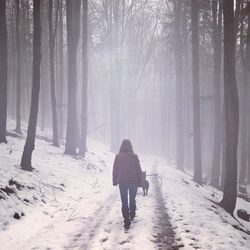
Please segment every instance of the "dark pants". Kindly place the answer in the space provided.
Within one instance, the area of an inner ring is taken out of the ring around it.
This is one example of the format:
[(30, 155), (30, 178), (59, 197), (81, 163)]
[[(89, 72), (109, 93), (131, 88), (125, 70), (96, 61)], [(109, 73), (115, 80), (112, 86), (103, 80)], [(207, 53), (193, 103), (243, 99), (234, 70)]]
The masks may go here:
[[(135, 198), (137, 193), (137, 189), (138, 189), (136, 184), (119, 184), (120, 193), (122, 205), (122, 213), (124, 220), (124, 222), (126, 222), (130, 221), (129, 217), (133, 217), (135, 216), (136, 204)], [(129, 197), (129, 204), (128, 201), (128, 195)]]

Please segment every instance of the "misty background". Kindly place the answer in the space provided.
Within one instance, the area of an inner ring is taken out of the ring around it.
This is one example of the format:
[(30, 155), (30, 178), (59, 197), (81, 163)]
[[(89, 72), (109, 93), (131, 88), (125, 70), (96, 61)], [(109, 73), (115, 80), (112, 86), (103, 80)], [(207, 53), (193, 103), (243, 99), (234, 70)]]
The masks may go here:
[[(108, 144), (113, 152), (117, 152), (122, 139), (127, 138), (131, 140), (136, 152), (146, 154), (158, 155), (176, 163), (178, 168), (194, 175), (194, 180), (200, 184), (205, 182), (224, 190), (228, 188), (235, 198), (236, 179), (245, 192), (250, 180), (250, 121), (249, 110), (250, 98), (249, 93), (250, 65), (250, 3), (245, 0), (234, 1), (200, 0), (183, 1), (161, 0), (108, 0), (74, 1), (57, 0), (40, 1), (35, 16), (35, 6), (31, 0), (7, 0), (6, 4), (7, 52), (8, 61), (7, 112), (10, 117), (16, 120), (16, 132), (20, 134), (24, 132), (30, 116), (32, 83), (37, 75), (40, 81), (38, 120), (37, 124), (39, 130), (53, 130), (53, 145), (63, 147), (66, 139), (65, 153), (73, 155), (78, 154), (84, 156), (86, 151), (86, 136)], [(35, 50), (39, 56), (39, 48), (41, 56), (41, 65), (34, 72)], [(34, 43), (33, 36), (36, 30), (41, 43)], [(232, 191), (230, 182), (234, 183)]]

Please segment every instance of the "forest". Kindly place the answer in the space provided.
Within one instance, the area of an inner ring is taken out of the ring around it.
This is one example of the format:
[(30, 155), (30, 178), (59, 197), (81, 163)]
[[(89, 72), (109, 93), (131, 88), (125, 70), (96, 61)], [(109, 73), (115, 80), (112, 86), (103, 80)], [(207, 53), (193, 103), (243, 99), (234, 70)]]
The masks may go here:
[[(237, 200), (246, 202), (246, 213), (250, 221), (250, 20), (250, 0), (244, 0), (42, 0), (0, 0), (0, 145), (1, 173), (16, 165), (22, 176), (40, 171), (38, 158), (40, 141), (46, 142), (47, 157), (56, 152), (64, 157), (71, 157), (64, 161), (70, 169), (70, 159), (83, 163), (91, 162), (91, 153), (96, 154), (98, 150), (92, 147), (92, 140), (107, 145), (109, 152), (117, 153), (123, 139), (130, 139), (138, 154), (160, 157), (177, 170), (183, 180), (188, 176), (188, 183), (214, 190), (216, 198), (210, 197), (216, 207), (235, 217)], [(15, 145), (20, 146), (20, 152), (13, 158)], [(157, 170), (157, 175), (165, 176), (164, 170)], [(241, 246), (246, 250), (250, 238)], [(10, 161), (6, 163), (4, 158), (8, 153)], [(49, 167), (53, 169), (53, 162), (51, 157)], [(3, 193), (1, 185), (0, 202)], [(243, 229), (246, 233), (250, 236), (250, 231)], [(180, 249), (168, 247), (163, 249)], [(103, 249), (98, 247), (89, 249)], [(160, 239), (162, 245), (166, 244)]]

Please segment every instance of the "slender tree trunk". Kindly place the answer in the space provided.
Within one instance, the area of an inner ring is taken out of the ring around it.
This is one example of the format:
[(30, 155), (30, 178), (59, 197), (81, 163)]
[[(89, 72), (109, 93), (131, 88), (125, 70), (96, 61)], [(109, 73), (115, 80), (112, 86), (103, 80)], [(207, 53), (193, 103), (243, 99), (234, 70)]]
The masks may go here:
[(248, 107), (248, 87), (247, 85), (249, 84), (246, 69), (247, 71), (245, 63), (243, 63), (243, 75), (242, 90), (242, 94), (240, 100), (240, 112), (241, 116), (242, 116), (240, 120), (240, 145), (241, 145), (240, 149), (240, 153), (239, 155), (240, 159), (239, 180), (239, 184), (241, 185), (245, 185), (246, 183), (246, 179), (247, 159), (248, 154), (247, 141), (247, 137), (248, 129), (247, 131), (248, 121), (248, 114), (249, 116)]
[(237, 153), (238, 141), (239, 119), (239, 101), (237, 85), (236, 81), (235, 64), (235, 38), (234, 33), (235, 29), (234, 10), (234, 0), (223, 0), (224, 22), (224, 89), (225, 111), (225, 129), (226, 133), (225, 156), (225, 167), (226, 165), (224, 191), (223, 198), (220, 204), (225, 210), (231, 214), (233, 214), (235, 207), (236, 203), (237, 187)]
[(25, 26), (26, 18), (25, 7), (24, 0), (21, 0), (20, 3), (20, 8), (21, 12), (19, 24), (20, 30), (19, 29), (20, 39), (20, 64), (21, 92), (21, 98), (22, 116), (21, 118), (26, 121), (28, 120), (28, 108), (27, 101), (25, 97), (25, 84), (24, 84), (26, 81), (25, 69), (26, 63), (25, 58), (26, 60), (25, 53), (27, 44), (26, 41), (26, 24)]
[(225, 170), (226, 166), (224, 165), (226, 164), (225, 157), (226, 139), (225, 122), (225, 118), (224, 120), (225, 114), (225, 106), (224, 101), (222, 105), (221, 117), (223, 117), (223, 119), (221, 119), (222, 135), (221, 148), (222, 146), (221, 155), (221, 178), (220, 185), (219, 189), (222, 191), (224, 187), (225, 179)]
[(32, 89), (31, 104), (29, 122), (27, 136), (22, 157), (21, 162), (21, 166), (23, 170), (30, 171), (33, 169), (31, 163), (32, 153), (34, 149), (35, 145), (35, 141), (37, 121), (39, 101), (40, 81), (40, 73), (41, 51), (41, 25), (40, 14), (41, 0), (33, 0), (33, 17), (34, 23), (33, 46), (33, 63), (32, 82), (33, 80)]
[[(53, 146), (59, 147), (58, 136), (58, 132), (57, 113), (56, 97), (55, 88), (55, 72), (54, 61), (55, 41), (57, 22), (58, 12), (56, 9), (55, 27), (53, 31), (53, 0), (49, 0), (49, 47), (49, 51), (50, 57), (49, 55), (50, 61), (50, 77), (51, 97), (52, 116), (53, 126)], [(58, 5), (57, 8), (59, 7)]]
[(183, 79), (187, 79), (184, 85), (184, 80), (183, 83), (183, 95), (182, 93), (183, 102), (182, 106), (183, 112), (183, 123), (184, 125), (182, 129), (183, 129), (183, 134), (184, 154), (183, 165), (186, 166), (190, 165), (188, 161), (189, 161), (190, 155), (189, 151), (190, 149), (189, 141), (188, 139), (190, 119), (190, 94), (189, 94), (191, 87), (190, 89), (189, 78), (189, 63), (190, 65), (189, 56), (189, 49), (188, 44), (189, 46), (188, 39), (189, 34), (188, 27), (188, 18), (189, 20), (188, 13), (188, 6), (184, 4), (183, 10), (182, 21), (182, 37), (183, 43), (182, 41), (183, 47)]
[(24, 49), (25, 53), (23, 52), (25, 57), (25, 61), (22, 64), (24, 68), (24, 72), (25, 80), (23, 83), (23, 87), (24, 91), (23, 92), (25, 95), (27, 110), (26, 108), (28, 118), (31, 101), (31, 95), (32, 81), (30, 76), (32, 73), (32, 23), (32, 9), (30, 6), (30, 2), (31, 1), (27, 0), (25, 2), (25, 18), (24, 22), (25, 26), (25, 45)]
[[(218, 0), (212, 0), (213, 27), (213, 33), (214, 55), (214, 73), (213, 71), (214, 77), (214, 100), (215, 98), (214, 105), (214, 112), (215, 116), (214, 125), (214, 147), (212, 167), (211, 176), (211, 185), (217, 188), (219, 188), (220, 175), (221, 155), (221, 98), (221, 42), (220, 38), (221, 26), (221, 13), (219, 8), (219, 13), (217, 16), (218, 10), (218, 4), (219, 4)], [(218, 18), (218, 23), (216, 22)]]
[(17, 73), (16, 80), (16, 104), (16, 126), (15, 131), (20, 134), (22, 133), (21, 130), (21, 70), (20, 51), (20, 7), (19, 0), (15, 0), (16, 10), (16, 50), (17, 68), (16, 75)]
[(42, 38), (41, 46), (42, 44), (41, 52), (42, 50), (41, 69), (41, 89), (40, 93), (41, 97), (41, 107), (40, 105), (41, 111), (40, 110), (41, 118), (41, 130), (44, 131), (47, 124), (46, 123), (47, 113), (49, 108), (48, 107), (48, 94), (49, 76), (48, 72), (50, 72), (49, 67), (49, 57), (48, 53), (49, 49), (49, 45), (48, 41), (49, 33), (47, 28), (48, 16), (47, 17), (48, 9), (48, 3), (47, 1), (43, 1), (41, 2), (42, 14), (41, 19), (42, 33), (41, 40)]
[[(248, 26), (247, 35), (246, 46), (247, 50), (246, 57), (247, 75), (248, 83), (248, 107), (250, 107), (250, 12), (248, 12)], [(248, 109), (248, 165), (247, 172), (248, 170), (247, 181), (248, 186), (250, 183), (250, 113)], [(248, 3), (249, 5), (247, 6), (250, 6), (250, 3)]]
[(184, 137), (183, 128), (184, 126), (183, 121), (184, 123), (183, 114), (183, 49), (181, 33), (181, 24), (182, 4), (182, 0), (178, 0), (175, 4), (175, 10), (174, 8), (175, 16), (175, 59), (176, 81), (176, 135), (177, 143), (176, 147), (177, 165), (179, 169), (184, 170), (183, 162), (184, 160), (184, 144), (183, 135)]
[(168, 128), (169, 124), (168, 119), (168, 107), (167, 81), (167, 77), (168, 69), (167, 64), (168, 52), (167, 47), (165, 44), (165, 48), (162, 49), (159, 54), (159, 62), (158, 62), (160, 70), (159, 75), (160, 92), (160, 96), (161, 124), (161, 135), (162, 135), (160, 139), (161, 143), (161, 153), (162, 157), (164, 157), (168, 159), (168, 153), (166, 149), (167, 148), (166, 146), (169, 141), (167, 135)]
[(198, 4), (197, 0), (191, 0), (191, 14), (192, 36), (192, 65), (193, 87), (193, 133), (194, 155), (194, 181), (198, 183), (198, 184), (202, 184), (202, 173), (201, 140), (201, 136), (200, 113), (200, 102), (199, 69), (199, 42), (198, 19)]
[(81, 123), (81, 136), (80, 141), (79, 154), (85, 158), (86, 148), (87, 126), (87, 100), (88, 102), (87, 95), (88, 75), (88, 58), (87, 51), (88, 45), (87, 47), (88, 41), (88, 0), (83, 0), (83, 8), (82, 29), (82, 79), (82, 92)]
[[(10, 18), (11, 18), (9, 26), (8, 38), (10, 38), (7, 41), (9, 54), (7, 55), (8, 59), (8, 84), (12, 88), (10, 88), (9, 92), (13, 94), (14, 97), (16, 96), (16, 84), (15, 79), (16, 75), (9, 73), (11, 72), (15, 72), (15, 53), (14, 49), (9, 49), (11, 48), (15, 48), (15, 41), (16, 39), (14, 37), (15, 31), (14, 33), (15, 27), (14, 23), (15, 19), (14, 8), (12, 8), (10, 12)], [(13, 119), (14, 121), (16, 112), (15, 113), (16, 105), (16, 98), (12, 98), (11, 98), (9, 102), (11, 118), (12, 119)]]
[(7, 143), (6, 136), (7, 111), (7, 77), (8, 72), (7, 51), (7, 35), (6, 14), (6, 2), (5, 0), (1, 0), (0, 3), (0, 56), (0, 143)]
[(77, 52), (79, 36), (80, 15), (80, 11), (81, 1), (79, 0), (72, 1), (70, 0), (66, 0), (67, 29), (67, 34), (68, 56), (68, 99), (67, 122), (66, 141), (65, 150), (65, 154), (76, 155), (77, 139), (77, 119), (76, 100), (77, 94), (76, 96), (77, 86)]
[(242, 142), (241, 153), (241, 166), (239, 179), (239, 183), (243, 185), (246, 185), (247, 179), (247, 165), (248, 167), (248, 171), (250, 171), (250, 158), (249, 154), (250, 148), (250, 115), (249, 110), (250, 96), (249, 91), (250, 93), (250, 11), (249, 11), (247, 16), (248, 20), (247, 38), (246, 41), (246, 52), (243, 64), (243, 72), (244, 78), (243, 85), (244, 83), (243, 90), (243, 95), (242, 99), (243, 103), (243, 108), (241, 113), (244, 118), (242, 122), (244, 122), (244, 126), (242, 123), (242, 132), (244, 136), (242, 134), (241, 144)]
[(111, 57), (110, 55), (111, 75), (110, 73), (111, 81), (110, 87), (111, 97), (110, 101), (111, 107), (111, 152), (117, 152), (120, 142), (121, 138), (121, 134), (120, 101), (120, 87), (117, 81), (122, 82), (121, 65), (116, 51), (119, 46), (118, 31), (118, 27), (120, 19), (119, 9), (119, 5), (118, 1), (111, 0), (109, 6), (109, 19), (110, 25), (109, 29), (110, 49)]
[(63, 39), (64, 34), (63, 29), (63, 0), (60, 1), (59, 14), (59, 47), (58, 45), (59, 53), (59, 85), (60, 83), (59, 92), (59, 98), (58, 102), (59, 106), (59, 135), (62, 139), (63, 138), (64, 132), (64, 58)]

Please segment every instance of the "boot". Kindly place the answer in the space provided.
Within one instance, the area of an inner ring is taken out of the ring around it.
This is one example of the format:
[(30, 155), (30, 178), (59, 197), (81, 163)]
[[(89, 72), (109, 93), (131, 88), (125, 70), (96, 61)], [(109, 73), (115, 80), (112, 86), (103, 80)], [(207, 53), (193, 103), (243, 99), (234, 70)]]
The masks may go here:
[(124, 220), (124, 227), (125, 229), (129, 229), (130, 228), (130, 224), (131, 224), (130, 220)]
[(135, 216), (135, 212), (130, 212), (130, 221), (133, 221)]

